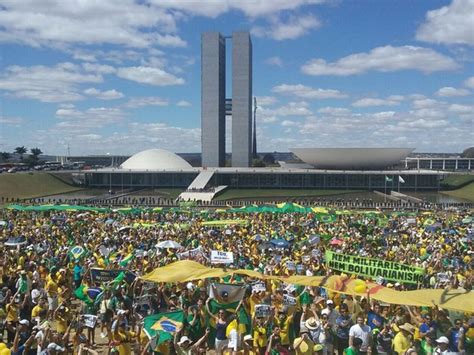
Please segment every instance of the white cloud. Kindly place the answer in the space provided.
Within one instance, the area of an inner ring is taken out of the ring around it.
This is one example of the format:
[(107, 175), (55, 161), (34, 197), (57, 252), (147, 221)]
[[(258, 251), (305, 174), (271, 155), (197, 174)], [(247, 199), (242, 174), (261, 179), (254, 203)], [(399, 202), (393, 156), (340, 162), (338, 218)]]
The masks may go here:
[(300, 84), (280, 84), (282, 85), (275, 86), (271, 92), (295, 96), (306, 99), (335, 99), (344, 98), (348, 96), (337, 90), (331, 89), (324, 89), (316, 88), (316, 89)]
[(61, 63), (52, 67), (40, 66), (42, 65), (29, 67), (13, 66), (8, 67), (0, 78), (0, 90), (4, 90), (10, 92), (16, 97), (37, 100), (44, 102), (62, 102), (82, 100), (84, 98), (78, 91), (78, 85), (84, 83), (100, 83), (103, 79), (101, 75), (84, 72), (80, 66), (70, 63)]
[(118, 68), (117, 72), (117, 76), (125, 79), (145, 84), (157, 86), (161, 86), (178, 85), (184, 84), (184, 79), (175, 76), (163, 70), (158, 68), (138, 66), (139, 67), (126, 67)]
[(429, 48), (409, 46), (394, 47), (390, 46), (378, 47), (373, 49), (367, 53), (358, 53), (347, 56), (331, 63), (326, 62), (324, 59), (313, 59), (302, 66), (302, 72), (309, 75), (328, 75), (345, 76), (363, 73), (370, 71), (389, 72), (404, 70), (417, 70), (426, 73), (455, 69), (459, 66), (454, 60)]
[(2, 10), (0, 14), (0, 41), (16, 42), (34, 46), (47, 45), (56, 46), (64, 44), (79, 43), (90, 45), (107, 43), (111, 44), (145, 48), (155, 45), (170, 46), (182, 46), (185, 42), (175, 35), (168, 34), (176, 31), (176, 24), (175, 15), (163, 9), (145, 2), (139, 2), (132, 0), (110, 1), (83, 1), (79, 3), (74, 1), (48, 0), (47, 4), (41, 1), (31, 0), (24, 0), (20, 1), (4, 1)]
[(124, 106), (130, 108), (136, 108), (148, 106), (168, 106), (169, 103), (168, 100), (160, 97), (148, 96), (150, 97), (136, 97), (129, 100)]
[(102, 100), (110, 100), (119, 99), (124, 97), (123, 93), (119, 92), (114, 89), (111, 90), (101, 91), (95, 88), (89, 88), (83, 91), (85, 95), (92, 96)]
[(0, 125), (12, 126), (17, 127), (21, 127), (21, 125), (26, 121), (21, 117), (14, 117), (4, 116), (0, 116)]
[(289, 120), (285, 120), (281, 122), (281, 126), (286, 127), (290, 127), (297, 126), (298, 124), (297, 122)]
[(84, 110), (80, 110), (73, 108), (61, 108), (56, 111), (55, 116), (62, 121), (55, 125), (56, 129), (76, 131), (81, 132), (99, 128), (111, 124), (116, 124), (122, 121), (126, 115), (123, 111), (118, 108), (95, 107)]
[(464, 84), (466, 87), (474, 89), (474, 76), (472, 76), (465, 80)]
[(101, 74), (111, 74), (116, 72), (115, 68), (109, 65), (100, 64), (92, 63), (83, 63), (82, 66), (83, 67), (85, 71), (90, 72)]
[(224, 1), (218, 0), (203, 0), (199, 1), (191, 0), (151, 0), (152, 3), (163, 8), (181, 10), (196, 15), (211, 17), (215, 17), (232, 10), (242, 11), (247, 16), (251, 18), (272, 15), (287, 10), (293, 10), (308, 4), (316, 4), (326, 2), (323, 0), (274, 0), (270, 1), (254, 0), (228, 0)]
[(321, 24), (319, 20), (314, 15), (291, 15), (286, 22), (278, 18), (273, 19), (268, 27), (256, 26), (251, 29), (252, 34), (258, 37), (267, 37), (278, 41), (298, 38), (306, 34), (313, 29), (319, 28)]
[(257, 96), (257, 106), (270, 106), (276, 103), (277, 103), (277, 99), (275, 97), (271, 96)]
[(419, 40), (435, 43), (448, 44), (455, 44), (474, 45), (474, 0), (453, 0), (451, 4), (435, 10), (429, 11), (426, 15), (426, 21), (417, 29), (416, 38)]
[(308, 109), (308, 105), (306, 102), (302, 101), (303, 102), (290, 102), (286, 105), (285, 105), (270, 111), (275, 115), (278, 116), (307, 116), (312, 114), (312, 113), (310, 109)]
[(441, 87), (436, 93), (437, 96), (446, 97), (466, 96), (470, 94), (468, 90), (460, 88), (448, 87)]
[(318, 113), (323, 114), (334, 116), (339, 116), (348, 115), (352, 112), (349, 109), (340, 107), (325, 107), (318, 110)]
[(265, 60), (265, 63), (269, 65), (280, 67), (283, 67), (283, 62), (281, 58), (277, 56), (273, 56)]
[(357, 107), (363, 107), (382, 106), (391, 106), (398, 105), (400, 104), (400, 100), (396, 100), (399, 98), (397, 96), (393, 96), (395, 97), (385, 99), (375, 98), (364, 98), (357, 100), (352, 103), (352, 106)]
[(184, 100), (179, 100), (181, 101), (178, 101), (176, 105), (179, 107), (190, 107), (191, 105), (192, 104), (188, 101)]

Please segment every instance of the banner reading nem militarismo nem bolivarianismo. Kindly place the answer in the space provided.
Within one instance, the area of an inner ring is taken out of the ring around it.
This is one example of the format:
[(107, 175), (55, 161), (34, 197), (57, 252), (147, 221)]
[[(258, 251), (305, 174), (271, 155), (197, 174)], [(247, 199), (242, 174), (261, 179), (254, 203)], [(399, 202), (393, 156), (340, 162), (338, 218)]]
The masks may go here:
[(346, 273), (369, 277), (374, 279), (378, 277), (382, 277), (386, 280), (399, 282), (402, 283), (415, 283), (422, 282), (423, 279), (424, 269), (417, 267), (380, 259), (361, 257), (354, 255), (335, 253), (330, 251), (326, 251), (325, 256), (327, 266), (332, 269)]

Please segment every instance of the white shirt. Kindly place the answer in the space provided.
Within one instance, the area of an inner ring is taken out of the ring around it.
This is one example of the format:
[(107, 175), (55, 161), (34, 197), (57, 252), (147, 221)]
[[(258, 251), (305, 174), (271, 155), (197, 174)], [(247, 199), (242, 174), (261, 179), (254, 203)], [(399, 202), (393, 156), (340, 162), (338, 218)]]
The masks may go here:
[(238, 351), (240, 344), (240, 337), (237, 330), (236, 329), (232, 329), (229, 334), (229, 337), (228, 348), (233, 350), (234, 351)]
[(359, 324), (355, 324), (350, 328), (349, 335), (350, 337), (359, 338), (363, 341), (363, 342), (359, 351), (366, 352), (368, 347), (369, 347), (369, 337), (371, 333), (371, 328), (367, 325), (362, 325), (362, 328)]

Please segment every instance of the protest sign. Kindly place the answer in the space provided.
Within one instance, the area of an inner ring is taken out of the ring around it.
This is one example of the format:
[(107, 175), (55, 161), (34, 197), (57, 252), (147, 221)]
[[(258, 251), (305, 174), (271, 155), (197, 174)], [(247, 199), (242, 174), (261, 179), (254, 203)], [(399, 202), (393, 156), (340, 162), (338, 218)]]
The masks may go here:
[(312, 252), (312, 257), (314, 258), (318, 258), (321, 254), (320, 250), (318, 249), (313, 249)]
[(311, 257), (308, 255), (304, 255), (303, 257), (302, 255), (302, 260), (304, 263), (308, 263), (310, 261)]
[(255, 307), (255, 317), (258, 318), (262, 318), (270, 316), (271, 312), (271, 308), (270, 305), (264, 304), (256, 304)]
[(259, 282), (252, 284), (252, 292), (264, 292), (266, 291), (266, 287), (264, 283), (260, 282)]
[(211, 263), (214, 264), (229, 264), (233, 263), (233, 253), (231, 252), (227, 252), (212, 250), (211, 253)]
[(292, 306), (297, 304), (296, 298), (288, 295), (286, 294), (284, 294), (283, 303), (285, 305)]
[(403, 283), (417, 283), (423, 281), (424, 269), (391, 261), (386, 260), (362, 257), (354, 255), (335, 253), (327, 250), (325, 254), (326, 263), (329, 268), (351, 274), (369, 277), (374, 279), (380, 276), (387, 280)]
[(416, 219), (414, 218), (407, 218), (406, 223), (409, 225), (416, 225)]
[(311, 235), (309, 239), (309, 243), (313, 245), (315, 244), (319, 244), (320, 242), (320, 235)]
[(293, 261), (287, 261), (286, 264), (287, 269), (292, 271), (295, 270), (296, 270), (295, 262)]
[(302, 274), (304, 271), (304, 266), (302, 264), (298, 264), (297, 266), (296, 264), (296, 268), (297, 274)]
[(83, 319), (85, 327), (90, 328), (95, 328), (95, 326), (97, 322), (97, 316), (88, 314), (84, 314), (83, 317)]
[(129, 271), (120, 269), (115, 269), (109, 270), (96, 268), (92, 268), (90, 271), (93, 282), (106, 283), (111, 281), (115, 279), (121, 272), (125, 272), (125, 279), (127, 283), (131, 283), (135, 280), (136, 276), (135, 274)]

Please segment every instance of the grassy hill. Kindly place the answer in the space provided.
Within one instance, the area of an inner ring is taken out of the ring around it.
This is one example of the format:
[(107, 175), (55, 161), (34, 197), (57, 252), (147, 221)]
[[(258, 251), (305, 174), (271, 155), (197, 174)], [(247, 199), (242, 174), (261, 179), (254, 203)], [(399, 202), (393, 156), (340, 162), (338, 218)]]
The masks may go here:
[(358, 190), (327, 190), (307, 189), (309, 190), (301, 189), (226, 189), (214, 199), (217, 200), (248, 199), (256, 198), (254, 199), (265, 198), (281, 198), (304, 197), (313, 197), (335, 195), (358, 192)]
[(451, 196), (468, 200), (472, 202), (474, 202), (474, 182), (472, 182), (460, 188), (455, 190), (445, 191), (439, 191), (443, 194), (445, 194)]
[(442, 181), (442, 186), (449, 189), (452, 189), (464, 186), (464, 185), (468, 185), (469, 183), (474, 182), (474, 174), (465, 174), (461, 175), (450, 175)]
[(64, 193), (80, 190), (82, 189), (80, 188), (69, 185), (48, 173), (40, 172), (33, 172), (29, 173), (16, 173), (12, 174), (4, 173), (0, 174), (0, 196), (3, 197), (24, 199), (25, 198), (32, 198)]

